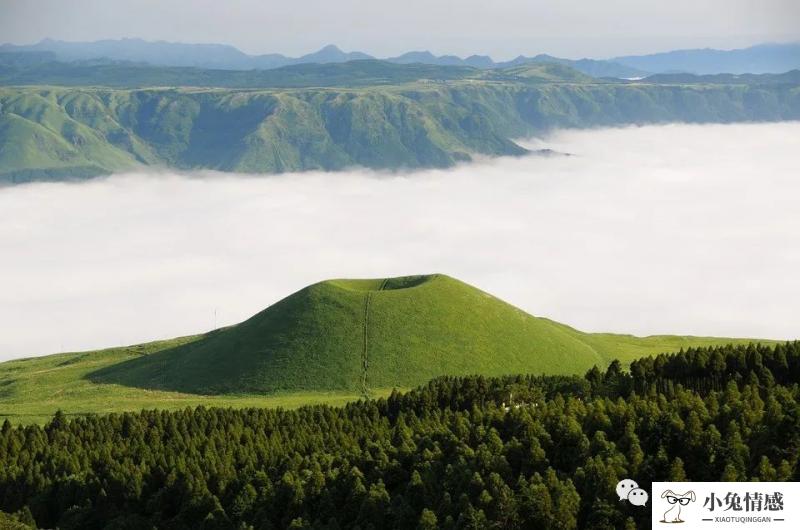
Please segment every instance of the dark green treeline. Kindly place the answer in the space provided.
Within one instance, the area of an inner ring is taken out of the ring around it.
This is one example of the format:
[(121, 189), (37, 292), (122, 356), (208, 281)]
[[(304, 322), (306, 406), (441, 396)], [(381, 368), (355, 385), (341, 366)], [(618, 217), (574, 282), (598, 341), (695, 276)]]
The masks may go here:
[(67, 419), (58, 413), (46, 427), (4, 424), (0, 430), (0, 509), (42, 527), (135, 529), (244, 528), (384, 529), (389, 528), (629, 529), (649, 525), (650, 510), (619, 502), (613, 490), (619, 479), (631, 477), (646, 489), (656, 480), (798, 480), (798, 454), (800, 446), (800, 342), (767, 347), (753, 346), (694, 350), (635, 361), (627, 373), (615, 362), (604, 372), (594, 369), (584, 377), (441, 378), (408, 393), (337, 408), (315, 406), (293, 411), (259, 409), (231, 410), (201, 408), (179, 412), (146, 411), (141, 413)]

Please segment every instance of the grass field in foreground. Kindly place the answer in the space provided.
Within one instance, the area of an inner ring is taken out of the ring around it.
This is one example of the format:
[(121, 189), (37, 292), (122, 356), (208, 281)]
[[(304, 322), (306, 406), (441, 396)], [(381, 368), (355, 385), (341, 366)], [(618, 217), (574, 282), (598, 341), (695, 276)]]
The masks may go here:
[[(58, 409), (69, 415), (100, 414), (148, 409), (174, 410), (198, 405), (236, 408), (257, 407), (274, 407), (293, 408), (315, 404), (343, 405), (362, 397), (356, 392), (335, 391), (323, 392), (290, 392), (268, 395), (202, 395), (156, 390), (148, 390), (112, 384), (96, 384), (85, 378), (88, 374), (99, 368), (112, 365), (136, 356), (170, 347), (196, 339), (191, 337), (168, 341), (164, 341), (135, 346), (80, 353), (68, 353), (0, 363), (0, 422), (8, 418), (14, 424), (46, 423)], [(646, 354), (675, 350), (677, 337), (648, 337)], [(374, 397), (388, 396), (391, 388), (371, 388), (370, 395)], [(685, 342), (696, 345), (718, 343), (713, 339), (700, 339), (684, 338)], [(641, 343), (632, 340), (631, 350), (641, 354)], [(598, 342), (602, 343), (608, 340), (604, 335), (596, 335)]]
[[(208, 406), (241, 408), (252, 407), (272, 407), (295, 408), (306, 405), (319, 404), (342, 405), (362, 397), (355, 392), (299, 392), (264, 395), (224, 395), (210, 396), (153, 390), (146, 390), (111, 384), (94, 384), (85, 377), (95, 369), (195, 340), (199, 337), (185, 337), (171, 340), (154, 342), (136, 346), (115, 348), (90, 352), (66, 353), (0, 363), (0, 422), (7, 418), (14, 423), (46, 423), (56, 410), (61, 410), (68, 415), (100, 414), (148, 409), (161, 409), (172, 410), (203, 405)], [(373, 389), (371, 395), (377, 397), (388, 395), (392, 389)]]

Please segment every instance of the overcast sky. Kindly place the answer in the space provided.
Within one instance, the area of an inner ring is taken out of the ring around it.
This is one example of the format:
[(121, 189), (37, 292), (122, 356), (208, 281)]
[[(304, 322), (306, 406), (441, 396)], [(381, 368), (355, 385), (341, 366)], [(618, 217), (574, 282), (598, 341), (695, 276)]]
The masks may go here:
[(428, 49), (438, 54), (488, 54), (499, 60), (522, 54), (548, 53), (566, 57), (604, 57), (697, 47), (736, 48), (767, 41), (800, 41), (800, 2), (794, 0), (609, 0), (602, 1), (556, 0), (414, 0), (392, 1), (370, 0), (113, 0), (0, 0), (0, 42), (31, 43), (47, 38), (77, 41), (127, 37), (172, 41), (228, 43), (252, 54), (276, 52), (297, 56), (334, 42), (345, 50), (360, 50), (379, 56), (390, 56), (414, 49)]

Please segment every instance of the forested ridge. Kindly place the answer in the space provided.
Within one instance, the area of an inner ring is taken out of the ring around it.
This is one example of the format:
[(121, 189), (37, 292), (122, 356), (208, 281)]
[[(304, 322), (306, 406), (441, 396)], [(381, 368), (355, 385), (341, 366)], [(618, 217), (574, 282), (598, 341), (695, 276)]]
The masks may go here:
[(444, 377), (410, 392), (376, 400), (362, 401), (339, 408), (316, 406), (290, 411), (275, 409), (196, 409), (177, 412), (149, 411), (71, 419), (59, 413), (45, 426), (14, 426), (6, 421), (0, 429), (0, 509), (46, 528), (360, 528), (424, 528), (615, 529), (649, 527), (650, 509), (619, 502), (614, 490), (620, 478), (634, 478), (645, 490), (656, 480), (797, 480), (800, 443), (800, 342), (767, 346), (751, 345), (696, 349), (634, 361), (627, 372), (615, 361), (604, 371), (594, 368), (584, 376)]

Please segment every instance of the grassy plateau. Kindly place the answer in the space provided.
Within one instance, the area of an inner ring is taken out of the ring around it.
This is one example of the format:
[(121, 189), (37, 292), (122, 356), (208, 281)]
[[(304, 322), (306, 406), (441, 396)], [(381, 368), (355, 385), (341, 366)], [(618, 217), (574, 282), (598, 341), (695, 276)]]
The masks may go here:
[(558, 127), (585, 127), (651, 123), (765, 121), (800, 119), (800, 82), (796, 75), (729, 79), (622, 82), (595, 79), (560, 64), (534, 65), (487, 71), (472, 68), (388, 64), (373, 60), (330, 65), (305, 65), (258, 72), (240, 72), (110, 66), (73, 70), (75, 66), (18, 72), (0, 66), (0, 184), (42, 180), (80, 179), (150, 166), (260, 173), (342, 169), (355, 166), (379, 169), (446, 167), (471, 159), (472, 155), (519, 155), (527, 152), (512, 140)]

